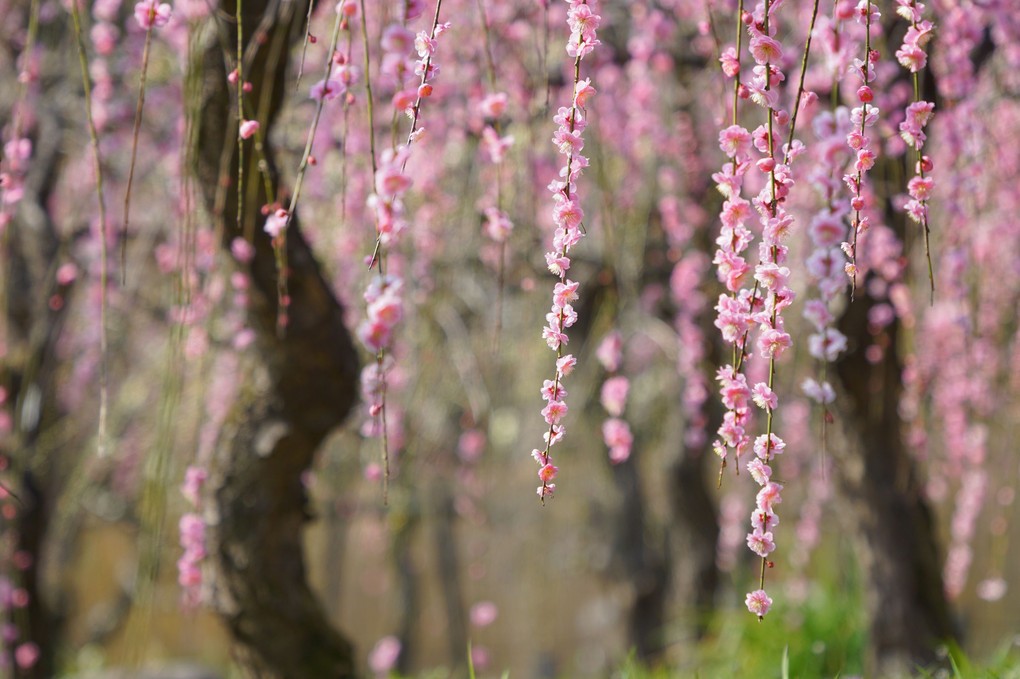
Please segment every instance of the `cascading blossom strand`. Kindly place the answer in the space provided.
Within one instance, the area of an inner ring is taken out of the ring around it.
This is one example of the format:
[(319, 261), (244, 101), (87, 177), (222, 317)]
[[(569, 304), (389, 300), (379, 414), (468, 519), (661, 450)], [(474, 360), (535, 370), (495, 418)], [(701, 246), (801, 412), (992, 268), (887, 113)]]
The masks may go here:
[(780, 402), (774, 388), (776, 361), (793, 343), (786, 331), (782, 311), (793, 303), (794, 294), (788, 285), (791, 273), (786, 264), (788, 248), (784, 243), (791, 231), (794, 218), (786, 211), (785, 200), (794, 184), (788, 164), (799, 152), (791, 141), (785, 153), (777, 147), (778, 129), (789, 124), (792, 116), (778, 105), (778, 86), (786, 79), (778, 65), (782, 58), (782, 47), (774, 37), (777, 28), (775, 14), (782, 3), (764, 0), (757, 5), (752, 21), (748, 25), (751, 52), (756, 62), (751, 83), (752, 99), (766, 110), (766, 123), (756, 129), (752, 135), (754, 146), (762, 155), (754, 166), (766, 176), (761, 191), (751, 202), (759, 214), (762, 236), (759, 246), (759, 260), (754, 273), (755, 287), (751, 294), (751, 320), (758, 325), (757, 350), (761, 357), (768, 360), (768, 380), (754, 385), (750, 391), (753, 402), (766, 413), (766, 432), (754, 439), (753, 450), (755, 454), (746, 467), (760, 487), (751, 517), (752, 531), (746, 535), (748, 547), (761, 558), (759, 589), (749, 594), (746, 601), (748, 609), (762, 620), (772, 602), (764, 591), (768, 556), (775, 548), (774, 529), (778, 522), (774, 507), (780, 503), (783, 486), (771, 480), (772, 472), (770, 462), (785, 449), (785, 442), (773, 432), (774, 416)]
[(870, 218), (862, 214), (866, 205), (863, 184), (867, 172), (875, 165), (877, 153), (866, 133), (867, 129), (874, 126), (879, 118), (879, 108), (870, 104), (874, 99), (874, 93), (869, 85), (876, 80), (875, 66), (880, 55), (878, 51), (872, 49), (871, 36), (871, 24), (882, 19), (878, 7), (868, 0), (861, 0), (857, 6), (856, 17), (859, 22), (865, 25), (866, 33), (864, 59), (854, 59), (852, 70), (863, 83), (856, 93), (861, 105), (851, 110), (851, 119), (855, 126), (846, 136), (847, 144), (856, 154), (855, 171), (845, 174), (844, 181), (851, 191), (850, 205), (853, 211), (850, 238), (841, 245), (850, 261), (845, 266), (845, 270), (851, 281), (851, 298), (856, 287), (858, 270), (857, 263), (857, 251), (858, 237), (870, 228)]
[(900, 136), (914, 149), (916, 156), (914, 176), (908, 182), (909, 199), (904, 208), (908, 216), (922, 227), (929, 275), (931, 299), (934, 303), (934, 276), (929, 243), (928, 201), (934, 189), (934, 181), (928, 174), (933, 170), (932, 158), (921, 153), (927, 135), (922, 131), (933, 115), (934, 104), (920, 99), (919, 73), (927, 66), (926, 46), (933, 34), (934, 27), (931, 21), (921, 19), (926, 5), (915, 0), (897, 0), (897, 14), (911, 23), (904, 37), (901, 48), (895, 52), (900, 64), (911, 72), (914, 94), (912, 103), (907, 106), (904, 119), (899, 126)]
[(563, 353), (569, 339), (565, 331), (577, 321), (577, 314), (571, 303), (578, 299), (578, 283), (566, 278), (570, 265), (569, 253), (585, 234), (582, 225), (584, 213), (576, 190), (577, 181), (589, 161), (580, 153), (584, 147), (585, 106), (596, 93), (589, 79), (580, 80), (580, 66), (582, 59), (600, 43), (595, 33), (601, 21), (597, 6), (585, 0), (567, 0), (569, 5), (567, 20), (571, 33), (565, 50), (574, 60), (574, 79), (570, 107), (560, 107), (554, 119), (558, 126), (552, 141), (567, 160), (560, 172), (561, 179), (554, 180), (549, 186), (554, 201), (553, 216), (555, 227), (552, 250), (546, 253), (547, 268), (560, 279), (554, 287), (551, 311), (546, 316), (547, 323), (542, 334), (548, 346), (557, 353), (556, 369), (553, 380), (546, 380), (541, 391), (547, 404), (541, 412), (549, 428), (545, 435), (545, 449), (533, 449), (532, 455), (540, 467), (538, 474), (542, 484), (536, 489), (543, 504), (555, 491), (554, 480), (558, 472), (550, 452), (553, 445), (562, 439), (564, 431), (562, 421), (568, 410), (565, 400), (566, 394), (561, 382), (574, 368), (576, 361), (573, 355)]
[[(399, 90), (393, 101), (395, 107), (410, 118), (411, 124), (406, 143), (383, 152), (374, 175), (374, 191), (367, 199), (367, 207), (375, 219), (377, 235), (375, 251), (369, 258), (369, 267), (378, 267), (365, 292), (366, 317), (357, 328), (358, 339), (376, 356), (376, 361), (363, 369), (361, 380), (370, 422), (363, 432), (383, 438), (384, 488), (389, 476), (389, 458), (386, 417), (387, 375), (394, 365), (391, 356), (395, 328), (404, 317), (403, 295), (405, 284), (402, 277), (386, 267), (387, 253), (396, 247), (410, 223), (406, 220), (403, 198), (412, 185), (412, 178), (406, 171), (412, 148), (426, 131), (420, 124), (422, 101), (433, 94), (432, 80), (439, 74), (439, 65), (435, 60), (438, 38), (450, 27), (449, 23), (438, 23), (442, 0), (438, 0), (431, 30), (419, 32), (416, 36), (400, 24), (393, 24), (384, 31), (382, 38), (384, 52), (398, 58), (384, 59), (385, 64), (402, 63), (413, 46), (419, 57), (413, 69), (420, 81), (414, 90)], [(399, 70), (390, 74), (402, 78), (405, 74)], [(413, 18), (409, 10), (405, 19)]]

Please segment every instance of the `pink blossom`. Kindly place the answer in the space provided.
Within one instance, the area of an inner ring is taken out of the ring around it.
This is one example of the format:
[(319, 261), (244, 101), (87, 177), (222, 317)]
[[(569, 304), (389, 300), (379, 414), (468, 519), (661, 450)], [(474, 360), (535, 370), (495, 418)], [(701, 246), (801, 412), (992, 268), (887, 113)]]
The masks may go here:
[(501, 92), (487, 95), (479, 105), (479, 110), (484, 117), (491, 119), (497, 119), (501, 117), (507, 108), (508, 102), (508, 94)]
[(555, 479), (558, 473), (558, 467), (548, 463), (539, 469), (538, 476), (546, 485), (547, 484)]
[(245, 120), (240, 123), (239, 132), (241, 139), (247, 139), (254, 135), (260, 126), (258, 122), (253, 120)]
[[(780, 438), (776, 434), (772, 433), (767, 440), (764, 434), (757, 437), (754, 443), (753, 449), (756, 455), (760, 458), (767, 461), (775, 455), (781, 454), (785, 449), (785, 442)], [(768, 450), (766, 450), (766, 440), (771, 441), (768, 446)]]
[(169, 21), (171, 14), (171, 5), (164, 3), (156, 4), (155, 0), (144, 0), (135, 4), (134, 11), (134, 15), (136, 20), (142, 28), (148, 30), (153, 27), (159, 28), (165, 26)]
[(469, 616), (472, 623), (478, 627), (485, 627), (491, 624), (496, 620), (498, 613), (498, 609), (496, 605), (490, 601), (484, 601), (476, 604), (471, 607)]
[(760, 511), (767, 513), (773, 513), (774, 506), (782, 502), (781, 493), (783, 486), (775, 482), (769, 481), (761, 488), (756, 496), (756, 505)]
[(780, 61), (782, 57), (782, 49), (780, 43), (776, 40), (763, 34), (759, 34), (751, 38), (749, 48), (752, 55), (758, 64), (763, 64)]
[(346, 87), (338, 80), (331, 78), (328, 80), (321, 80), (314, 84), (310, 89), (310, 97), (317, 101), (329, 101), (334, 99), (342, 94), (346, 91)]
[(758, 350), (762, 355), (772, 358), (780, 358), (785, 350), (792, 345), (792, 341), (789, 335), (780, 329), (772, 328), (767, 328), (761, 332), (758, 341)]
[(772, 532), (763, 532), (759, 530), (755, 530), (747, 535), (747, 544), (750, 550), (762, 557), (766, 557), (775, 549), (775, 545)]
[(602, 405), (609, 414), (614, 417), (619, 417), (623, 412), (625, 408), (629, 387), (629, 381), (626, 377), (620, 376), (616, 376), (606, 380), (602, 387), (600, 398)]
[(275, 238), (279, 237), (286, 227), (289, 220), (289, 214), (286, 209), (279, 208), (266, 218), (263, 229), (271, 238)]
[(545, 420), (549, 424), (558, 424), (562, 418), (566, 415), (568, 409), (566, 403), (561, 401), (550, 401), (542, 411), (542, 414)]
[(375, 645), (369, 655), (368, 662), (370, 669), (377, 675), (384, 675), (393, 670), (401, 652), (402, 646), (397, 637), (391, 635), (380, 639)]
[(484, 229), (487, 236), (496, 242), (501, 243), (506, 241), (513, 229), (513, 224), (506, 213), (494, 207), (490, 207), (485, 210), (486, 221), (484, 225)]
[(740, 72), (740, 66), (739, 61), (735, 47), (729, 45), (722, 53), (719, 59), (722, 65), (722, 69), (726, 77), (731, 78), (735, 77)]
[(751, 514), (751, 521), (752, 529), (758, 531), (772, 531), (779, 523), (779, 519), (777, 515), (771, 512), (766, 512), (756, 507)]
[(563, 377), (569, 376), (573, 371), (573, 370), (576, 365), (576, 358), (572, 355), (569, 354), (557, 359), (556, 366), (558, 373)]
[(190, 465), (185, 472), (185, 479), (180, 488), (181, 492), (193, 507), (198, 507), (200, 503), (200, 495), (201, 489), (207, 478), (207, 472), (205, 468), (200, 466)]
[(24, 669), (29, 669), (35, 665), (40, 655), (39, 647), (33, 641), (19, 644), (15, 651), (15, 661), (19, 668)]
[(768, 613), (773, 602), (773, 600), (768, 596), (764, 590), (760, 589), (747, 594), (745, 600), (745, 604), (750, 612), (757, 615), (760, 620)]
[(774, 410), (778, 405), (778, 397), (772, 389), (764, 382), (758, 382), (753, 389), (753, 399), (756, 405), (765, 410)]
[(597, 93), (595, 89), (591, 84), (590, 79), (585, 79), (578, 82), (575, 88), (574, 106), (584, 109), (589, 101)]
[(748, 461), (747, 468), (752, 477), (759, 485), (763, 486), (769, 481), (772, 472), (770, 467), (766, 464), (758, 457), (753, 457)]
[(614, 372), (619, 369), (623, 356), (623, 341), (621, 333), (617, 330), (613, 330), (603, 338), (595, 352), (597, 359), (607, 372)]
[(846, 337), (840, 332), (834, 328), (829, 327), (821, 332), (813, 334), (808, 338), (809, 353), (815, 358), (828, 362), (832, 362), (836, 360), (840, 354), (846, 351), (848, 345)]

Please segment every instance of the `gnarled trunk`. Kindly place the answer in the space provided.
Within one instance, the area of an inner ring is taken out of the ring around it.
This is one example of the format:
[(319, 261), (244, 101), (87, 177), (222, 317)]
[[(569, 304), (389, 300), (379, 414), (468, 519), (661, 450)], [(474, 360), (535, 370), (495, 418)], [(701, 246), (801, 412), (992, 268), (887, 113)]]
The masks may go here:
[(875, 301), (860, 294), (841, 318), (841, 331), (858, 343), (837, 365), (838, 375), (849, 398), (847, 432), (859, 439), (849, 447), (848, 456), (837, 465), (842, 477), (840, 487), (857, 527), (859, 556), (867, 578), (867, 599), (870, 623), (869, 668), (875, 676), (913, 675), (917, 666), (928, 666), (936, 661), (936, 645), (954, 637), (941, 577), (942, 561), (935, 538), (932, 513), (925, 500), (915, 466), (903, 442), (898, 408), (902, 389), (902, 365), (896, 349), (898, 322), (888, 327), (889, 345), (880, 362), (872, 363), (865, 358), (868, 311)]
[[(285, 332), (277, 332), (277, 261), (259, 209), (277, 198), (266, 195), (253, 144), (246, 141), (243, 219), (254, 234), (254, 259), (238, 265), (251, 276), (249, 323), (257, 334), (258, 370), (243, 390), (240, 402), (221, 434), (217, 457), (210, 475), (210, 524), (207, 537), (214, 572), (213, 603), (236, 640), (236, 657), (246, 677), (293, 679), (355, 676), (353, 646), (332, 627), (306, 579), (301, 530), (308, 517), (302, 474), (308, 469), (321, 442), (345, 418), (357, 399), (358, 363), (352, 340), (342, 321), (342, 309), (330, 291), (294, 216), (285, 233), (290, 304)], [(224, 248), (242, 234), (237, 221), (237, 120), (231, 104), (237, 94), (228, 83), (224, 46), (237, 44), (233, 25), (220, 20), (218, 36), (211, 32), (200, 56), (201, 107), (195, 149), (197, 172), (209, 209), (221, 220)], [(255, 111), (266, 102), (258, 118), (266, 141), (286, 88), (287, 54), (302, 25), (308, 4), (249, 0), (243, 3), (244, 40), (257, 46), (244, 74), (254, 87), (246, 96)], [(271, 190), (275, 193), (279, 181), (268, 142), (263, 153)], [(232, 1), (225, 0), (218, 9), (232, 18), (236, 10)], [(217, 189), (228, 188), (217, 203)]]

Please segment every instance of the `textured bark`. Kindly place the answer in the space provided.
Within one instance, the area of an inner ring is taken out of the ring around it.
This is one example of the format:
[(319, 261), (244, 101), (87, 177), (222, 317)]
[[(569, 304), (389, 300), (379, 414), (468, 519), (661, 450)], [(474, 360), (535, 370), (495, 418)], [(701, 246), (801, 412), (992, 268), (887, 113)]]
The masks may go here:
[[(217, 459), (210, 476), (211, 512), (208, 538), (214, 573), (213, 602), (235, 639), (236, 658), (246, 677), (293, 679), (355, 676), (352, 645), (332, 627), (306, 580), (301, 530), (308, 519), (305, 491), (301, 479), (326, 435), (342, 422), (356, 401), (358, 370), (355, 348), (342, 320), (342, 310), (323, 279), (295, 215), (287, 231), (289, 324), (283, 333), (277, 331), (277, 274), (274, 254), (259, 208), (277, 197), (268, 198), (256, 165), (254, 144), (245, 143), (245, 193), (244, 220), (254, 220), (254, 260), (238, 265), (251, 276), (249, 323), (256, 331), (257, 369), (221, 436)], [(219, 36), (211, 30), (200, 59), (201, 105), (195, 150), (198, 175), (207, 205), (222, 222), (224, 247), (241, 234), (237, 229), (237, 121), (231, 109), (232, 91), (228, 88), (223, 45), (235, 45), (234, 27), (220, 19)], [(286, 74), (288, 46), (299, 36), (307, 3), (247, 0), (243, 3), (244, 37), (257, 45), (245, 76), (254, 86), (247, 99), (257, 107), (264, 96), (269, 103), (258, 116), (266, 139), (288, 85)], [(274, 194), (278, 183), (271, 147), (265, 147), (266, 168)], [(232, 18), (236, 6), (225, 0), (219, 9)], [(217, 203), (217, 188), (226, 185), (226, 200)]]
[(954, 636), (941, 577), (942, 561), (934, 533), (933, 517), (921, 489), (915, 466), (903, 442), (898, 407), (902, 386), (902, 365), (896, 349), (898, 324), (889, 326), (889, 346), (880, 362), (873, 364), (865, 359), (868, 311), (875, 302), (858, 291), (857, 300), (851, 304), (841, 320), (841, 331), (858, 341), (837, 365), (839, 378), (849, 398), (847, 432), (859, 438), (839, 465), (842, 489), (857, 527), (859, 556), (867, 577), (867, 598), (870, 620), (869, 669), (874, 676), (912, 675), (918, 666), (928, 666), (936, 662), (936, 646)]
[[(715, 605), (715, 597), (719, 582), (719, 572), (716, 559), (719, 528), (715, 503), (705, 481), (707, 461), (718, 458), (705, 456), (703, 449), (696, 450), (686, 447), (681, 456), (672, 466), (669, 473), (671, 506), (673, 514), (673, 554), (675, 561), (677, 599), (688, 613), (692, 631), (698, 639), (705, 634)], [(719, 425), (712, 419), (706, 429), (711, 433)], [(704, 407), (713, 407), (715, 400)]]
[(462, 667), (466, 656), (468, 640), (466, 616), (460, 577), (461, 573), (455, 532), (456, 514), (453, 496), (444, 482), (440, 481), (435, 485), (433, 493), (433, 504), (435, 508), (433, 531), (437, 562), (437, 569), (441, 583), (448, 625), (448, 636), (449, 661), (452, 668)]
[(669, 583), (669, 569), (663, 544), (658, 547), (649, 544), (649, 528), (646, 516), (645, 500), (636, 462), (640, 447), (638, 441), (630, 458), (614, 467), (612, 477), (621, 495), (621, 504), (614, 516), (613, 547), (614, 558), (611, 566), (617, 579), (628, 582), (633, 589), (634, 600), (627, 621), (629, 643), (635, 649), (636, 657), (646, 662), (658, 659), (665, 647), (665, 608)]
[[(65, 300), (68, 290), (55, 282), (62, 242), (46, 208), (57, 182), (65, 124), (56, 111), (39, 111), (33, 142), (34, 154), (25, 183), (25, 194), (19, 203), (8, 236), (6, 278), (6, 340), (9, 344), (2, 371), (2, 382), (14, 399), (14, 435), (4, 442), (4, 450), (20, 478), (18, 514), (13, 521), (18, 550), (31, 556), (31, 563), (14, 578), (29, 593), (28, 605), (20, 611), (11, 610), (10, 622), (20, 627), (20, 642), (34, 642), (39, 648), (39, 659), (31, 668), (18, 668), (17, 676), (26, 679), (55, 677), (55, 652), (63, 636), (62, 592), (55, 583), (45, 583), (44, 570), (58, 499), (65, 487), (75, 456), (58, 449), (51, 436), (65, 415), (58, 407), (56, 373), (58, 366), (56, 347), (68, 307), (50, 308), (50, 298), (59, 293)], [(62, 81), (47, 84), (46, 91), (55, 98)], [(4, 533), (6, 520), (0, 517), (0, 533)]]

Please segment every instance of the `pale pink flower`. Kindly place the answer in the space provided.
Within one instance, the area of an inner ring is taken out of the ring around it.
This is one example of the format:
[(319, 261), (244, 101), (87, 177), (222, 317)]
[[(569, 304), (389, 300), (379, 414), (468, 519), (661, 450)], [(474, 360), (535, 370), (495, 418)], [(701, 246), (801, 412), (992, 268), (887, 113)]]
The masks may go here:
[(753, 389), (753, 399), (756, 405), (765, 410), (774, 410), (778, 405), (778, 397), (772, 389), (764, 382), (758, 382)]
[(603, 338), (596, 350), (596, 358), (607, 372), (614, 372), (619, 369), (623, 356), (623, 341), (621, 333), (617, 330), (613, 330)]
[(772, 532), (755, 531), (747, 535), (747, 544), (750, 550), (762, 557), (766, 557), (775, 549), (775, 545)]
[(575, 89), (574, 105), (579, 108), (585, 108), (587, 103), (597, 93), (595, 89), (591, 84), (590, 79), (585, 79), (578, 82)]
[(496, 620), (498, 613), (498, 608), (492, 601), (484, 601), (476, 604), (471, 607), (469, 616), (472, 623), (478, 627), (485, 627), (491, 624)]
[(497, 119), (501, 117), (507, 108), (508, 102), (508, 94), (501, 92), (487, 95), (479, 104), (479, 110), (484, 117), (491, 119)]
[(337, 80), (331, 78), (328, 80), (321, 80), (314, 84), (310, 89), (310, 97), (315, 100), (329, 101), (334, 99), (345, 92), (346, 88), (342, 83)]
[(538, 476), (546, 485), (547, 484), (555, 479), (558, 473), (558, 467), (548, 463), (539, 469)]
[(151, 27), (159, 28), (165, 26), (168, 22), (172, 13), (170, 4), (164, 3), (156, 4), (155, 0), (150, 1), (144, 0), (135, 4), (134, 11), (135, 18), (141, 27), (147, 30)]
[(620, 376), (616, 376), (606, 380), (602, 387), (600, 397), (601, 402), (606, 411), (613, 417), (619, 417), (623, 412), (625, 408), (629, 389), (629, 381), (626, 377)]
[(565, 377), (570, 375), (576, 365), (576, 358), (572, 355), (568, 354), (557, 360), (556, 364), (557, 370), (562, 377)]
[(747, 594), (745, 600), (745, 604), (750, 612), (756, 615), (761, 619), (768, 613), (772, 604), (773, 600), (768, 596), (764, 590), (760, 589)]
[(760, 486), (764, 486), (770, 479), (771, 475), (771, 468), (758, 457), (753, 457), (748, 461), (747, 468), (752, 477)]
[(765, 486), (761, 488), (756, 496), (756, 505), (762, 512), (769, 513), (773, 513), (775, 505), (782, 502), (781, 493), (783, 486), (770, 480)]
[(242, 139), (248, 139), (253, 136), (260, 126), (258, 122), (253, 120), (243, 120), (239, 127), (239, 134)]
[[(764, 434), (757, 437), (754, 442), (753, 449), (756, 455), (764, 460), (770, 459), (775, 455), (782, 454), (785, 449), (785, 442), (775, 434), (771, 433), (768, 440)], [(767, 439), (770, 443), (766, 452), (766, 441)]]
[(286, 209), (280, 208), (267, 217), (263, 229), (271, 237), (275, 239), (283, 232), (286, 227), (289, 220), (289, 214)]
[(370, 653), (368, 659), (368, 663), (371, 670), (378, 675), (384, 675), (393, 670), (399, 657), (402, 647), (400, 641), (394, 636), (390, 635), (383, 638), (378, 641)]

